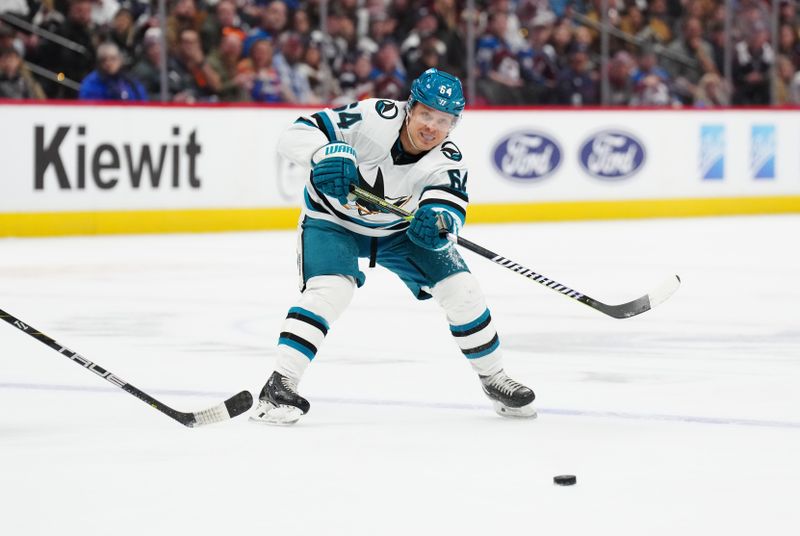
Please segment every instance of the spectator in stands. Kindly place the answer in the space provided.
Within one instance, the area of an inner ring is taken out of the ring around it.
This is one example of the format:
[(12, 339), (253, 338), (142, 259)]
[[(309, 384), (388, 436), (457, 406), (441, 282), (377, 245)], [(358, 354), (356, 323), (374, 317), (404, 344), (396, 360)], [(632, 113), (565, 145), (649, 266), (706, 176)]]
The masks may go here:
[(634, 95), (634, 85), (632, 74), (636, 63), (632, 56), (626, 51), (618, 51), (610, 60), (608, 64), (609, 95), (608, 104), (614, 106), (626, 106), (630, 104)]
[[(83, 80), (95, 67), (95, 36), (91, 18), (92, 0), (70, 0), (67, 16), (64, 22), (54, 29), (54, 33), (84, 48), (84, 52), (79, 52), (62, 46), (51, 41), (45, 41), (40, 48), (37, 55), (40, 64), (45, 68), (57, 73), (61, 73), (68, 79), (75, 81)], [(47, 82), (43, 87), (49, 98), (74, 98), (74, 92), (64, 85), (53, 82)]]
[[(335, 76), (329, 66), (323, 59), (320, 44), (315, 41), (311, 41), (306, 48), (303, 60), (298, 66), (308, 81), (311, 89), (319, 102), (330, 102), (337, 95), (341, 93)], [(367, 70), (367, 76), (371, 68), (371, 62)]]
[(796, 70), (792, 62), (787, 56), (781, 55), (777, 56), (776, 69), (776, 105), (790, 105), (798, 103), (792, 101), (791, 87)]
[(696, 85), (702, 76), (707, 73), (716, 71), (712, 46), (702, 37), (703, 31), (701, 20), (692, 16), (683, 21), (681, 36), (669, 44), (667, 49), (672, 55), (684, 59), (680, 60), (671, 58), (664, 63), (665, 67), (673, 80), (675, 92), (683, 103), (690, 103), (696, 90)]
[(168, 51), (175, 53), (181, 46), (181, 37), (184, 30), (192, 30), (199, 33), (206, 16), (206, 12), (197, 9), (195, 0), (174, 0), (173, 6), (167, 20), (167, 37)]
[(219, 45), (209, 56), (208, 63), (220, 78), (219, 100), (223, 102), (244, 102), (249, 100), (248, 90), (252, 82), (252, 77), (239, 72), (238, 67), (241, 57), (245, 35), (241, 30), (229, 27), (222, 30), (222, 36)]
[(681, 0), (681, 8), (680, 15), (684, 18), (697, 18), (703, 23), (707, 22), (713, 17), (716, 6), (716, 0)]
[(288, 91), (287, 100), (292, 103), (303, 104), (320, 104), (318, 97), (313, 93), (305, 70), (300, 67), (305, 53), (305, 45), (300, 35), (293, 32), (285, 32), (279, 39), (279, 50), (274, 56), (274, 63)]
[(111, 42), (100, 44), (97, 50), (97, 69), (91, 72), (81, 83), (79, 94), (80, 100), (133, 101), (148, 101), (148, 95), (145, 89), (139, 81), (126, 74), (123, 70), (123, 61), (121, 53), (117, 45)]
[(748, 37), (758, 28), (769, 28), (771, 18), (768, 7), (773, 2), (765, 2), (761, 0), (738, 0), (734, 4), (735, 13), (733, 18), (734, 26), (733, 41), (739, 41)]
[(631, 81), (633, 85), (633, 94), (630, 105), (635, 106), (659, 106), (674, 105), (679, 102), (672, 90), (672, 80), (668, 72), (658, 65), (658, 59), (652, 47), (643, 47), (639, 54), (637, 66), (633, 70), (631, 74)]
[(697, 86), (697, 91), (694, 98), (694, 107), (701, 108), (726, 107), (731, 105), (731, 92), (726, 82), (721, 76), (716, 73), (708, 73), (702, 77)]
[(354, 20), (345, 16), (342, 16), (339, 25), (339, 30), (336, 36), (337, 47), (341, 54), (345, 56), (351, 56), (360, 52), (359, 47), (365, 43), (361, 43), (358, 36)]
[(549, 43), (554, 49), (556, 58), (556, 69), (560, 70), (568, 65), (568, 57), (570, 48), (573, 41), (573, 29), (571, 24), (568, 20), (564, 19), (555, 24), (550, 38)]
[(208, 16), (205, 20), (200, 31), (201, 41), (204, 52), (208, 54), (218, 47), (223, 37), (223, 31), (226, 29), (240, 29), (241, 25), (237, 14), (236, 5), (233, 0), (220, 0), (215, 6), (213, 14)]
[(399, 43), (411, 32), (415, 23), (416, 19), (415, 5), (413, 0), (390, 0), (388, 10), (389, 18), (395, 21), (393, 33), (391, 39)]
[(793, 105), (800, 105), (800, 71), (796, 71), (791, 81), (789, 88), (788, 96), (789, 102)]
[(588, 49), (585, 44), (576, 44), (570, 52), (568, 66), (560, 72), (556, 87), (557, 103), (575, 106), (594, 105), (599, 104), (599, 89), (596, 77), (589, 69)]
[(308, 12), (303, 10), (296, 10), (292, 16), (291, 30), (299, 34), (304, 38), (309, 39), (312, 31), (311, 21)]
[[(599, 27), (603, 19), (603, 0), (587, 0), (585, 9), (586, 11), (585, 16), (592, 23), (587, 29), (590, 34), (590, 39), (586, 44), (594, 47), (600, 40), (599, 38), (600, 34)], [(607, 14), (608, 21), (611, 26), (615, 28), (619, 28), (621, 21), (619, 10), (612, 7), (609, 2), (609, 8)]]
[(0, 48), (6, 48), (15, 47), (19, 45), (17, 38), (17, 33), (15, 29), (11, 27), (0, 21)]
[(0, 48), (0, 98), (5, 99), (44, 99), (45, 97), (43, 90), (35, 80), (29, 71), (25, 67), (19, 50), (13, 46), (11, 47)]
[[(214, 56), (214, 75), (230, 73), (233, 59), (228, 59), (225, 70), (220, 62), (235, 50), (231, 41), (220, 51), (223, 28), (236, 28), (246, 32), (256, 28), (242, 51), (243, 56), (253, 41), (269, 35), (278, 51), (274, 66), (283, 70), (282, 83), (288, 87), (308, 79), (311, 100), (329, 102), (354, 95), (404, 96), (406, 74), (434, 65), (466, 75), (466, 21), (477, 20), (480, 39), (475, 43), (479, 66), (478, 97), (489, 104), (527, 103), (546, 104), (564, 96), (549, 98), (543, 88), (556, 87), (557, 73), (568, 68), (573, 47), (587, 48), (583, 70), (596, 84), (599, 77), (599, 40), (570, 13), (585, 12), (599, 21), (599, 0), (480, 0), (477, 14), (465, 13), (463, 0), (344, 0), (329, 3), (327, 34), (318, 30), (320, 1), (312, 0), (169, 0), (169, 65), (168, 92), (170, 100), (213, 100), (221, 90), (225, 99), (236, 99), (228, 75), (218, 89), (200, 61), (193, 67), (186, 65), (179, 38), (185, 29), (200, 31), (202, 58)], [(771, 2), (764, 0), (733, 1), (734, 31), (725, 36), (726, 5), (720, 0), (609, 0), (611, 22), (645, 44), (670, 44), (678, 59), (660, 55), (660, 62), (674, 77), (651, 73), (638, 79), (633, 103), (672, 103), (677, 92), (685, 105), (712, 90), (699, 91), (701, 75), (710, 88), (719, 77), (702, 75), (724, 72), (725, 40), (740, 44), (734, 52), (736, 60), (748, 46), (754, 29), (769, 26)], [(24, 59), (78, 82), (95, 68), (94, 51), (98, 43), (112, 40), (122, 52), (124, 62), (136, 59), (135, 71), (152, 99), (159, 95), (158, 45), (145, 37), (158, 23), (155, 0), (0, 0), (0, 11), (15, 11), (41, 27), (55, 32), (86, 48), (86, 54), (59, 46), (28, 31), (0, 39), (0, 49), (14, 44)], [(780, 1), (779, 54), (789, 57), (795, 70), (800, 66), (797, 1)], [(746, 103), (769, 102), (768, 74), (746, 74), (735, 82), (736, 102)], [(282, 36), (289, 31), (298, 36), (305, 52), (286, 70), (284, 60)], [(612, 101), (620, 103), (627, 92), (622, 63), (610, 61)], [(60, 98), (72, 98), (76, 95), (65, 85), (41, 79), (46, 94)], [(781, 94), (789, 95), (794, 75), (782, 59), (779, 66)], [(638, 46), (611, 38), (611, 55), (621, 49), (638, 54)], [(370, 81), (361, 78), (366, 56), (375, 59)], [(769, 62), (757, 52), (747, 53), (756, 63)], [(401, 61), (394, 61), (398, 44), (403, 52)], [(702, 96), (703, 102), (725, 101), (714, 97)], [(541, 23), (556, 13), (562, 20)], [(681, 32), (673, 32), (676, 21), (682, 21)], [(755, 88), (751, 78), (764, 78)], [(108, 23), (92, 26), (92, 20)]]
[(523, 36), (522, 25), (514, 9), (516, 1), (512, 3), (512, 0), (490, 0), (486, 10), (491, 15), (493, 13), (501, 13), (505, 14), (506, 18), (505, 32), (502, 36), (503, 40), (509, 47), (511, 52), (515, 54), (520, 49), (525, 46), (525, 39)]
[[(620, 30), (632, 37), (641, 45), (651, 45), (658, 41), (658, 37), (648, 23), (648, 21), (643, 11), (636, 3), (627, 6), (625, 12), (620, 21)], [(624, 46), (628, 51), (635, 54), (638, 50), (637, 44), (627, 43)]]
[(8, 13), (24, 19), (29, 19), (32, 14), (31, 11), (31, 7), (27, 0), (2, 0), (0, 3), (0, 13)]
[(512, 104), (519, 104), (523, 101), (520, 90), (523, 85), (520, 62), (516, 55), (512, 51), (510, 44), (505, 39), (508, 26), (508, 16), (503, 10), (489, 13), (487, 30), (478, 40), (476, 47), (476, 61), (480, 75), (477, 85), (478, 92), (487, 102), (507, 105)]
[(343, 65), (343, 70), (340, 74), (338, 81), (341, 91), (341, 95), (333, 101), (338, 105), (346, 105), (356, 101), (374, 97), (375, 95), (375, 83), (371, 77), (373, 67), (372, 64), (372, 55), (368, 53), (362, 53), (353, 58), (348, 58)]
[(439, 27), (438, 20), (432, 11), (424, 7), (417, 10), (417, 17), (415, 25), (411, 32), (400, 45), (400, 52), (404, 65), (408, 67), (419, 61), (422, 51), (422, 42), (427, 40), (429, 46), (437, 47), (440, 56), (446, 54), (446, 45), (438, 39), (437, 34)]
[(282, 0), (271, 0), (261, 12), (258, 26), (252, 29), (248, 34), (244, 44), (244, 53), (249, 55), (249, 49), (252, 43), (258, 40), (265, 39), (271, 39), (273, 43), (276, 43), (281, 33), (287, 29), (288, 21), (288, 8), (286, 3)]
[(455, 0), (434, 0), (431, 8), (438, 21), (438, 29), (437, 36), (444, 44), (446, 48), (446, 55), (441, 60), (445, 70), (463, 79), (466, 75), (466, 56), (464, 52), (466, 48), (465, 33), (461, 31), (462, 13)]
[(311, 35), (311, 39), (319, 45), (323, 60), (331, 68), (333, 72), (339, 73), (343, 72), (342, 66), (345, 56), (346, 44), (343, 44), (338, 38), (344, 17), (335, 10), (328, 14), (325, 31), (317, 30), (312, 31)]
[(577, 27), (573, 32), (573, 40), (568, 50), (567, 56), (569, 60), (569, 51), (578, 48), (582, 48), (586, 50), (587, 56), (587, 70), (592, 71), (596, 71), (599, 60), (596, 62), (593, 55), (593, 41), (591, 31), (585, 27)]
[(779, 24), (787, 24), (794, 28), (800, 28), (800, 14), (798, 11), (797, 0), (781, 0), (779, 4)]
[(784, 23), (779, 26), (779, 53), (787, 57), (791, 62), (795, 70), (800, 68), (800, 42), (796, 28), (789, 24)]
[(208, 63), (201, 46), (198, 32), (191, 29), (185, 29), (180, 32), (178, 47), (175, 52), (168, 60), (168, 76), (174, 79), (176, 92), (173, 97), (173, 101), (182, 102), (210, 101), (216, 100), (216, 96), (221, 88), (221, 84), (219, 76)]
[(647, 4), (647, 35), (652, 37), (660, 44), (665, 45), (673, 40), (672, 23), (667, 4), (667, 0), (650, 0)]
[(728, 36), (725, 32), (725, 27), (724, 22), (715, 21), (709, 24), (707, 34), (709, 43), (712, 49), (712, 60), (717, 73), (723, 73), (725, 70), (725, 51)]
[[(444, 64), (444, 55), (442, 50), (437, 45), (441, 43), (435, 36), (432, 36), (422, 42), (420, 46), (418, 57), (414, 62), (408, 64), (407, 75), (407, 80), (412, 81), (424, 72), (430, 68), (435, 68), (451, 72)], [(410, 84), (407, 88), (408, 92), (410, 91)]]
[(268, 39), (260, 39), (251, 45), (249, 57), (239, 63), (239, 72), (251, 76), (250, 93), (251, 99), (256, 102), (273, 103), (287, 102), (289, 98), (289, 93), (273, 63), (273, 57), (274, 51), (272, 41)]
[(117, 45), (122, 55), (124, 67), (130, 67), (136, 54), (136, 32), (132, 10), (127, 4), (122, 4), (120, 8), (114, 16), (110, 24), (106, 33), (105, 40), (110, 41)]
[(737, 43), (733, 60), (733, 78), (734, 84), (733, 105), (766, 105), (770, 103), (770, 88), (769, 73), (775, 61), (774, 52), (769, 42), (769, 35), (764, 25), (757, 25), (750, 34), (748, 38)]
[[(142, 55), (140, 59), (131, 70), (132, 76), (141, 82), (147, 92), (150, 100), (155, 101), (160, 100), (160, 73), (161, 51), (161, 29), (156, 27), (147, 29), (144, 35), (142, 43)], [(172, 81), (173, 85), (167, 90), (168, 97), (171, 101), (172, 96), (180, 90), (174, 86), (175, 81), (168, 78), (168, 83)]]
[(360, 43), (361, 51), (371, 55), (377, 53), (380, 44), (391, 39), (396, 25), (396, 21), (390, 18), (388, 14), (384, 10), (371, 15), (367, 34)]
[(391, 95), (397, 94), (401, 96), (405, 88), (406, 80), (406, 72), (401, 60), (398, 46), (392, 41), (386, 41), (380, 47), (377, 53), (373, 58), (374, 66), (370, 77), (374, 83), (375, 91), (375, 96), (382, 98), (395, 98)]
[(555, 16), (552, 12), (547, 11), (536, 16), (530, 21), (531, 27), (529, 33), (528, 45), (518, 54), (522, 78), (525, 83), (522, 101), (527, 104), (540, 104), (552, 102), (558, 74), (557, 54), (555, 49), (549, 42), (551, 38), (555, 21)]
[(120, 10), (121, 4), (116, 0), (92, 0), (92, 21), (95, 26), (99, 28), (103, 28), (109, 25), (115, 15)]

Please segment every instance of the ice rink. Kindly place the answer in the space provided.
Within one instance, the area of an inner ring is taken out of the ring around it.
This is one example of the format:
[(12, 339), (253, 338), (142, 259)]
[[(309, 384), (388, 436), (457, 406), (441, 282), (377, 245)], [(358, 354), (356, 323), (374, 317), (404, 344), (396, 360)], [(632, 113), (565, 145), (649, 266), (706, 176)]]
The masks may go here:
[[(680, 291), (656, 309), (629, 320), (614, 320), (466, 251), (462, 253), (483, 284), (505, 351), (506, 371), (535, 390), (540, 414), (537, 420), (508, 420), (495, 415), (434, 302), (416, 302), (401, 283), (383, 269), (366, 270), (367, 282), (332, 331), (299, 388), (313, 406), (295, 427), (257, 426), (243, 418), (203, 428), (187, 429), (5, 323), (0, 323), (0, 534), (7, 536), (82, 535), (371, 535), (792, 535), (800, 533), (800, 251), (800, 216), (775, 216), (491, 226), (466, 225), (463, 236), (606, 303), (619, 303), (640, 296), (674, 273), (684, 280)], [(256, 394), (271, 369), (279, 327), (297, 295), (293, 232), (0, 240), (0, 307), (178, 410), (196, 412), (246, 388)], [(575, 487), (554, 486), (553, 475), (577, 474)]]

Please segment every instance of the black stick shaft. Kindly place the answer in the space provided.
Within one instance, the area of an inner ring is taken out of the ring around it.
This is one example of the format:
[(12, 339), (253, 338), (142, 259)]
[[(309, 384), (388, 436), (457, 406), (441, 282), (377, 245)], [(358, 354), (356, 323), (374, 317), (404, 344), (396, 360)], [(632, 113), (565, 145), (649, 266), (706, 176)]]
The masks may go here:
[(74, 351), (62, 345), (48, 336), (10, 314), (0, 309), (0, 318), (15, 327), (86, 369), (105, 379), (109, 382), (146, 403), (150, 406), (159, 411), (187, 426), (194, 426), (194, 415), (177, 411), (162, 403), (151, 396), (130, 384), (111, 372), (96, 364)]
[[(618, 319), (632, 317), (648, 310), (657, 303), (664, 300), (676, 290), (680, 280), (677, 276), (671, 279), (653, 296), (645, 295), (633, 301), (617, 305), (609, 305), (601, 302), (493, 252), (460, 236), (448, 234), (448, 238), (460, 246), (473, 252), (495, 263), (605, 314)], [(389, 202), (384, 199), (358, 187), (352, 187), (352, 195), (374, 204), (386, 211), (410, 220), (413, 214)]]
[[(586, 303), (590, 301), (595, 301), (581, 293), (572, 289), (491, 251), (460, 236), (456, 236), (455, 241), (458, 245), (511, 270), (574, 299)], [(388, 202), (384, 199), (356, 186), (352, 192), (358, 197), (375, 204), (394, 214), (409, 219), (414, 217), (411, 213)], [(449, 235), (452, 241), (454, 236)]]

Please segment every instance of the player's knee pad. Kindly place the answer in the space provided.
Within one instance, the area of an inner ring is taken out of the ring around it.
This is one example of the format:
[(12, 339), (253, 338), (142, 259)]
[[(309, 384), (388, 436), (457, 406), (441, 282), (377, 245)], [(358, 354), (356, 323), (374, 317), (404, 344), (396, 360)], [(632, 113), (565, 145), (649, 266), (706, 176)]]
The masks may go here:
[(431, 289), (432, 295), (445, 311), (449, 322), (453, 324), (461, 324), (472, 321), (486, 311), (486, 304), (484, 295), (475, 276), (469, 272), (459, 272), (444, 279)]
[(300, 301), (301, 306), (323, 317), (327, 322), (332, 323), (340, 316), (349, 304), (354, 293), (355, 285), (353, 278), (342, 275), (316, 276), (308, 279)]

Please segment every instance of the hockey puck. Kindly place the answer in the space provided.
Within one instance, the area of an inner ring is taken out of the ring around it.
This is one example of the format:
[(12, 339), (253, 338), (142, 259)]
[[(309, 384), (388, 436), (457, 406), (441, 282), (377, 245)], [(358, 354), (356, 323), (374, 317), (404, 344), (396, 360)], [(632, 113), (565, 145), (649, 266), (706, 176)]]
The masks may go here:
[(553, 478), (554, 484), (562, 486), (568, 486), (576, 484), (577, 479), (575, 475), (558, 475)]

